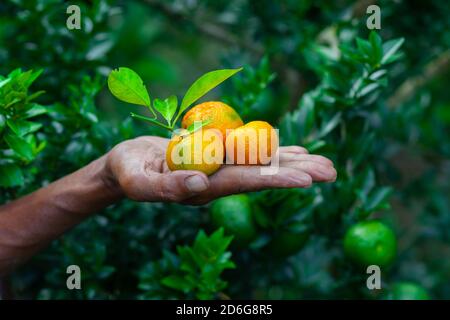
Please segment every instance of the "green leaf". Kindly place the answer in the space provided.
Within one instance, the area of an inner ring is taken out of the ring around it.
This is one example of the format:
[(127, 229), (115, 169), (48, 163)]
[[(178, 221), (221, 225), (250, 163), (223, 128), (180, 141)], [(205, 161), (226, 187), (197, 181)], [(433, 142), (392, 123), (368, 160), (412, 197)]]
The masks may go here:
[(305, 148), (310, 152), (314, 152), (318, 150), (326, 145), (326, 142), (323, 140), (317, 140), (309, 143), (305, 144)]
[(372, 51), (372, 47), (370, 42), (366, 40), (359, 38), (356, 39), (357, 45), (357, 47), (361, 54), (362, 54), (368, 57), (371, 57)]
[(130, 116), (137, 119), (149, 122), (156, 125), (160, 126), (166, 129), (171, 130), (171, 128), (167, 126), (162, 123), (161, 123), (153, 118), (151, 118), (134, 113), (130, 113)]
[(134, 104), (150, 107), (150, 98), (146, 88), (144, 85), (142, 80), (138, 74), (132, 70), (125, 67), (121, 67), (112, 71), (108, 77), (108, 86), (112, 94), (117, 98), (122, 101)]
[(22, 137), (29, 133), (35, 132), (35, 131), (39, 130), (42, 126), (42, 124), (24, 120), (7, 120), (7, 124), (9, 127), (17, 136)]
[(401, 39), (396, 39), (388, 41), (383, 45), (383, 57), (381, 61), (382, 64), (386, 64), (394, 61), (394, 56), (404, 42), (404, 38), (399, 38)]
[(371, 44), (373, 50), (372, 55), (373, 59), (372, 60), (374, 64), (380, 64), (383, 56), (382, 40), (380, 36), (374, 31), (372, 31), (369, 36), (369, 40)]
[(43, 73), (43, 69), (41, 69), (34, 71), (30, 70), (24, 73), (23, 74), (23, 83), (26, 88), (27, 88)]
[(40, 96), (46, 92), (42, 90), (40, 91), (38, 91), (32, 94), (27, 97), (27, 101), (29, 102), (33, 100), (38, 98)]
[(374, 169), (368, 168), (362, 177), (363, 179), (361, 189), (361, 190), (365, 196), (366, 195), (374, 188), (376, 182), (375, 181), (375, 174), (373, 170)]
[(11, 81), (11, 78), (7, 78), (1, 81), (0, 82), (0, 88), (1, 88), (9, 82)]
[(193, 103), (199, 99), (211, 90), (227, 79), (243, 69), (242, 67), (237, 69), (225, 69), (208, 72), (195, 81), (187, 91), (182, 101), (179, 113), (180, 114), (184, 111)]
[(25, 114), (21, 117), (24, 119), (26, 119), (38, 116), (44, 114), (48, 112), (47, 108), (41, 105), (37, 104), (32, 104), (32, 107), (25, 112)]
[(360, 98), (372, 92), (380, 87), (380, 84), (376, 82), (372, 83), (371, 83), (361, 88), (358, 93), (358, 98)]
[(25, 139), (22, 138), (16, 135), (10, 134), (8, 134), (3, 137), (9, 146), (15, 153), (23, 158), (28, 161), (31, 161), (33, 158), (33, 152), (32, 148)]
[(302, 98), (300, 102), (300, 107), (298, 113), (298, 125), (300, 132), (300, 138), (305, 139), (312, 131), (314, 126), (315, 120), (315, 104), (314, 99), (311, 94), (305, 94)]
[(205, 126), (211, 123), (211, 119), (206, 119), (208, 120), (199, 121), (195, 121), (189, 126), (188, 126), (186, 130), (190, 133), (193, 133)]
[(317, 138), (322, 138), (324, 137), (334, 129), (341, 121), (341, 112), (339, 112), (337, 113), (321, 128)]
[(24, 182), (24, 178), (21, 170), (18, 166), (14, 164), (8, 163), (9, 164), (4, 164), (0, 165), (0, 187), (6, 187), (4, 188), (19, 186), (23, 184)]
[(161, 282), (164, 285), (170, 288), (182, 291), (186, 293), (192, 290), (194, 286), (183, 278), (183, 277), (176, 275), (171, 275), (162, 279)]
[(369, 79), (373, 80), (374, 81), (383, 77), (387, 74), (387, 70), (385, 69), (381, 69), (379, 70), (378, 70), (372, 73), (369, 77)]
[(154, 100), (153, 105), (156, 110), (164, 117), (169, 125), (171, 124), (171, 121), (176, 111), (178, 104), (177, 96), (173, 95), (164, 100), (156, 99)]
[(6, 121), (5, 122), (5, 118), (4, 116), (0, 114), (0, 133), (4, 130)]
[(389, 198), (392, 193), (392, 188), (388, 187), (382, 187), (372, 192), (368, 198), (367, 202), (365, 205), (367, 211), (371, 212), (386, 208), (389, 204), (388, 202)]

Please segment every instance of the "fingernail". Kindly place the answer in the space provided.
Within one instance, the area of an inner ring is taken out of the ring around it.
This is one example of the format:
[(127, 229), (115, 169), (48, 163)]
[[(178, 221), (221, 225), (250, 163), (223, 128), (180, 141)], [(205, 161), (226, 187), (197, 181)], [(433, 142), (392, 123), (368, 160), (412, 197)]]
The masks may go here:
[(205, 180), (201, 177), (197, 175), (193, 175), (185, 179), (185, 184), (189, 191), (194, 192), (201, 192), (207, 189), (209, 187), (208, 186)]

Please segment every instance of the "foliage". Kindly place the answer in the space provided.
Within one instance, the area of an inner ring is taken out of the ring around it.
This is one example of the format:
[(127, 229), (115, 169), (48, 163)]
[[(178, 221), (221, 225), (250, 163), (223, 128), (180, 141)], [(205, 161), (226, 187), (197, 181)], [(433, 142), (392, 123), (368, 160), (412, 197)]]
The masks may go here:
[[(220, 275), (226, 269), (235, 268), (234, 263), (230, 260), (231, 252), (225, 251), (231, 242), (233, 236), (224, 236), (224, 229), (219, 229), (209, 237), (201, 230), (197, 235), (192, 246), (177, 246), (178, 256), (165, 251), (161, 260), (146, 266), (140, 273), (141, 280), (139, 286), (142, 289), (152, 294), (148, 297), (154, 297), (154, 290), (158, 291), (165, 287), (184, 293), (186, 298), (211, 299), (215, 297), (217, 293), (224, 289), (227, 285), (225, 281), (221, 280)], [(144, 293), (143, 298), (147, 297)], [(164, 298), (164, 294), (160, 297)]]
[(31, 71), (23, 72), (18, 68), (5, 77), (0, 75), (0, 153), (2, 156), (0, 162), (0, 187), (5, 188), (18, 187), (25, 183), (25, 179), (29, 180), (32, 173), (28, 165), (32, 162), (45, 146), (45, 141), (40, 142), (37, 138), (37, 132), (42, 128), (42, 124), (34, 119), (48, 112), (46, 107), (34, 102), (43, 92), (39, 91), (33, 93), (29, 93), (29, 88), (36, 79), (38, 78), (42, 71)]
[[(243, 69), (228, 69), (211, 71), (203, 75), (192, 84), (183, 97), (179, 110), (178, 107), (178, 100), (175, 94), (163, 100), (159, 99), (155, 99), (152, 107), (150, 101), (149, 95), (139, 75), (131, 69), (122, 67), (117, 70), (113, 70), (108, 77), (108, 85), (110, 90), (116, 98), (123, 101), (139, 105), (146, 106), (152, 114), (154, 118), (149, 118), (131, 112), (131, 116), (138, 119), (147, 121), (153, 124), (158, 125), (169, 130), (173, 130), (181, 114), (186, 111), (188, 107), (222, 82)], [(158, 121), (158, 117), (155, 110), (159, 112), (163, 117), (167, 124)], [(178, 108), (177, 116), (172, 120)], [(205, 123), (195, 128), (200, 129)]]
[[(153, 106), (169, 126), (201, 95), (194, 94), (178, 103), (177, 97), (197, 75), (221, 67), (245, 66), (243, 70), (208, 95), (231, 104), (246, 121), (263, 118), (279, 128), (282, 144), (298, 144), (334, 160), (338, 173), (337, 182), (298, 190), (270, 190), (249, 194), (257, 235), (246, 247), (228, 245), (229, 237), (216, 230), (208, 213), (209, 206), (191, 207), (172, 204), (141, 204), (125, 200), (91, 217), (59, 239), (12, 276), (14, 294), (21, 298), (63, 299), (200, 298), (382, 298), (396, 290), (396, 283), (415, 283), (433, 298), (450, 298), (450, 264), (449, 169), (450, 144), (447, 138), (450, 128), (448, 83), (449, 7), (445, 1), (378, 1), (382, 11), (382, 29), (378, 32), (367, 32), (365, 10), (360, 1), (222, 1), (125, 1), (103, 0), (81, 3), (83, 29), (68, 31), (64, 21), (65, 1), (9, 0), (0, 2), (0, 110), (0, 198), (3, 203), (39, 188), (104, 154), (118, 142), (144, 134), (166, 135), (165, 129), (142, 122), (131, 123), (127, 109), (107, 91), (107, 76), (113, 67), (125, 65), (137, 71), (147, 85), (161, 96), (139, 102), (147, 107)], [(365, 287), (366, 274), (352, 264), (344, 254), (342, 241), (346, 231), (356, 222), (380, 218), (396, 232), (399, 251), (392, 267), (382, 274), (384, 292), (371, 292)], [(65, 291), (66, 269), (71, 263), (81, 266), (83, 290)], [(216, 258), (207, 264), (193, 262), (192, 257), (202, 255), (207, 248), (207, 256)]]
[(225, 102), (232, 106), (239, 105), (239, 113), (242, 118), (250, 120), (263, 119), (270, 119), (267, 114), (268, 107), (263, 105), (267, 99), (267, 95), (270, 91), (266, 89), (270, 83), (273, 82), (276, 77), (275, 73), (271, 72), (268, 56), (264, 56), (256, 69), (246, 65), (243, 69), (244, 77), (235, 77), (232, 79), (233, 83), (233, 93), (223, 98)]

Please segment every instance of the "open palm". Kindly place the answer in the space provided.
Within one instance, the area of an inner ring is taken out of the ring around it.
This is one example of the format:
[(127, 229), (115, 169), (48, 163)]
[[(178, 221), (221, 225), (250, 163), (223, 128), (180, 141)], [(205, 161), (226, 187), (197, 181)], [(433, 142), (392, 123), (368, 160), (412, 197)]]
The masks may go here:
[(302, 188), (310, 186), (314, 182), (333, 182), (336, 178), (336, 171), (331, 161), (323, 156), (308, 154), (307, 150), (299, 146), (287, 146), (279, 148), (279, 171), (273, 175), (261, 175), (261, 166), (225, 165), (214, 174), (208, 177), (203, 172), (183, 170), (170, 171), (165, 160), (167, 147), (169, 140), (163, 138), (151, 136), (145, 136), (126, 141), (121, 143), (111, 150), (107, 157), (107, 166), (114, 185), (129, 198), (138, 201), (151, 201), (176, 202), (195, 205), (203, 204), (222, 196), (238, 193), (255, 191), (272, 188)]

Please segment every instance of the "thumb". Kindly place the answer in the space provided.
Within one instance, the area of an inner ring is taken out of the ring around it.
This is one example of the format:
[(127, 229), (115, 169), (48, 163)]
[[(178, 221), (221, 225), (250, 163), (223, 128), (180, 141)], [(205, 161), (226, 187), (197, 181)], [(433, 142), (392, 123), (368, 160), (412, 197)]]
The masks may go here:
[(179, 202), (198, 194), (208, 189), (210, 185), (208, 178), (204, 173), (197, 171), (180, 170), (176, 171), (173, 171), (169, 173), (159, 174), (152, 175), (152, 182), (157, 202), (158, 201), (164, 201)]

